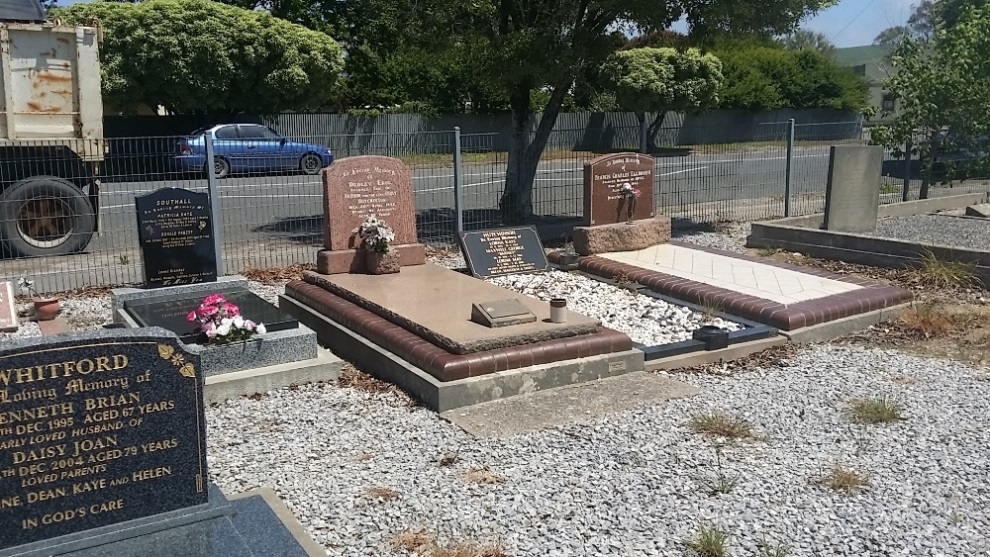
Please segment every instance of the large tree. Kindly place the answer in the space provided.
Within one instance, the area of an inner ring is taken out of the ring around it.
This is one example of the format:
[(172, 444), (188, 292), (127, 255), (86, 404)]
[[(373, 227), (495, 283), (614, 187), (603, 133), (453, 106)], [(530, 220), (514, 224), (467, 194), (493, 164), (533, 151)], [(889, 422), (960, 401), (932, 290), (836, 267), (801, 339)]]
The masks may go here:
[[(913, 10), (906, 24), (888, 28), (878, 34), (874, 41), (875, 45), (894, 48), (907, 37), (917, 41), (926, 42), (931, 39), (935, 32), (940, 8), (934, 0), (922, 0), (917, 4), (912, 6)], [(972, 0), (964, 0), (969, 2)]]
[(807, 49), (814, 50), (829, 58), (833, 57), (837, 47), (823, 34), (808, 30), (800, 29), (781, 37), (779, 41), (782, 46), (787, 49), (797, 51)]
[(328, 35), (276, 18), (266, 13), (229, 6), (208, 0), (148, 0), (138, 3), (94, 2), (77, 4), (54, 10), (53, 16), (70, 23), (80, 23), (95, 19), (102, 22), (105, 38), (101, 53), (104, 99), (107, 104), (123, 111), (133, 110), (142, 105), (161, 106), (175, 113), (238, 113), (271, 114), (286, 110), (308, 110), (328, 105), (336, 96), (343, 67), (343, 49)]
[(680, 51), (673, 48), (647, 48), (618, 51), (608, 59), (603, 70), (619, 107), (637, 114), (643, 127), (648, 112), (655, 113), (654, 121), (650, 123), (647, 137), (652, 140), (667, 111), (696, 111), (715, 106), (718, 101), (718, 92), (723, 80), (721, 61), (711, 54), (702, 54), (697, 48)]
[[(470, 2), (445, 0), (418, 0), (409, 16), (424, 14), (442, 25), (427, 35), (432, 39), (442, 38), (448, 41), (472, 40), (479, 54), (478, 72), (502, 86), (506, 92), (513, 117), (512, 142), (501, 205), (504, 220), (510, 221), (527, 218), (532, 214), (532, 186), (539, 160), (558, 116), (578, 75), (587, 68), (600, 65), (617, 49), (609, 38), (616, 28), (643, 33), (660, 31), (683, 18), (696, 39), (728, 32), (754, 32), (775, 35), (789, 32), (805, 17), (836, 2), (831, 0), (475, 0)], [(532, 132), (531, 96), (537, 90), (547, 92), (547, 101), (536, 129)]]
[(874, 130), (875, 141), (896, 149), (912, 140), (922, 163), (923, 177), (920, 198), (928, 198), (930, 185), (935, 181), (935, 163), (941, 154), (968, 153), (972, 156), (949, 177), (965, 178), (968, 174), (987, 169), (989, 160), (986, 139), (990, 134), (990, 89), (986, 85), (990, 80), (990, 6), (959, 11), (951, 26), (941, 21), (929, 41), (909, 36), (903, 39), (894, 53), (892, 63), (896, 71), (887, 84), (887, 89), (899, 103), (898, 113), (892, 123)]

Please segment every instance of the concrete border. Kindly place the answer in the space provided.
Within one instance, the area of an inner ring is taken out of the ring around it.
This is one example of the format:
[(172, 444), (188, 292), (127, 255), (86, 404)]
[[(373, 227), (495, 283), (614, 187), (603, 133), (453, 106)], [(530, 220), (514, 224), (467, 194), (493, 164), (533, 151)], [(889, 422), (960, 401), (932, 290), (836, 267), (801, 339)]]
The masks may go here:
[(209, 376), (205, 377), (203, 396), (206, 404), (222, 403), (228, 399), (276, 390), (293, 385), (336, 381), (340, 374), (343, 363), (341, 359), (325, 349), (318, 348), (316, 358)]
[(584, 358), (579, 358), (444, 382), (439, 380), (403, 359), (326, 316), (299, 302), (283, 295), (280, 299), (280, 305), (317, 333), (321, 343), (332, 348), (334, 352), (377, 378), (395, 384), (433, 410), (440, 412), (528, 393), (644, 370), (644, 354), (636, 349)]
[(282, 500), (272, 489), (265, 487), (260, 487), (235, 495), (227, 496), (227, 500), (231, 502), (258, 496), (265, 502), (286, 529), (309, 557), (326, 557), (327, 553), (325, 548), (313, 540)]
[(795, 343), (804, 343), (825, 342), (856, 332), (861, 331), (871, 326), (897, 319), (902, 312), (914, 304), (906, 303), (867, 313), (844, 318), (833, 321), (807, 327), (793, 331), (781, 331), (780, 334)]
[(646, 364), (646, 371), (665, 371), (683, 368), (690, 368), (722, 361), (730, 361), (745, 357), (772, 347), (783, 345), (789, 341), (787, 337), (778, 335), (773, 337), (733, 345), (721, 350), (696, 352), (649, 361)]

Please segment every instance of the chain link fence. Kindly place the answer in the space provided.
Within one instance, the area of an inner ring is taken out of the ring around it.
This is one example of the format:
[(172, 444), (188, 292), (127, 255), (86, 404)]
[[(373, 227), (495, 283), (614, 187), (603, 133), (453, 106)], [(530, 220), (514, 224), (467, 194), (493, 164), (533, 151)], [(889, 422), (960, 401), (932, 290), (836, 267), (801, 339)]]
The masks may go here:
[[(532, 215), (513, 214), (500, 207), (510, 158), (493, 133), (461, 134), (456, 130), (370, 137), (358, 146), (352, 136), (323, 134), (292, 138), (259, 137), (254, 141), (233, 141), (226, 133), (272, 133), (264, 128), (234, 132), (214, 128), (213, 161), (206, 156), (204, 134), (181, 137), (142, 137), (105, 140), (104, 156), (93, 156), (91, 146), (37, 143), (6, 150), (0, 168), (5, 189), (0, 199), (0, 280), (34, 279), (38, 293), (143, 283), (143, 264), (138, 238), (135, 198), (169, 186), (208, 193), (207, 167), (221, 175), (214, 187), (221, 221), (213, 226), (221, 239), (219, 256), (226, 274), (312, 263), (323, 243), (324, 215), (321, 170), (334, 156), (378, 155), (402, 158), (410, 166), (419, 240), (432, 245), (455, 245), (459, 221), (468, 231), (525, 222), (561, 235), (583, 219), (583, 164), (604, 153), (647, 150), (655, 157), (655, 205), (658, 213), (673, 216), (677, 224), (764, 219), (823, 211), (831, 145), (842, 143), (865, 144), (861, 122), (808, 125), (783, 122), (761, 125), (750, 141), (730, 144), (682, 144), (683, 128), (657, 129), (646, 135), (639, 126), (553, 130), (533, 175)], [(906, 164), (886, 154), (883, 202), (900, 201)], [(53, 248), (78, 252), (66, 255), (47, 255)], [(917, 176), (906, 175), (917, 193)], [(693, 137), (705, 137), (705, 130), (693, 130)], [(97, 216), (100, 230), (90, 235)], [(25, 181), (25, 176), (50, 176)], [(28, 194), (37, 201), (21, 202)], [(86, 161), (78, 153), (90, 153)]]

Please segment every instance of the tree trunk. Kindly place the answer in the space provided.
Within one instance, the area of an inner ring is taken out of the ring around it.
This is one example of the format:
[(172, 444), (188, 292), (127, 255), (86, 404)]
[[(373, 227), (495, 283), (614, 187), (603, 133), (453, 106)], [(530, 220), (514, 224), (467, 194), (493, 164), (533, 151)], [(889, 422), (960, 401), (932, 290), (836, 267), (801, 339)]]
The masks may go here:
[(657, 153), (661, 147), (656, 144), (656, 139), (657, 135), (661, 129), (665, 118), (666, 112), (657, 112), (653, 120), (648, 129), (648, 149), (650, 153)]
[(938, 150), (937, 135), (933, 133), (928, 137), (928, 152), (922, 163), (923, 178), (919, 194), (919, 199), (928, 199), (930, 186), (934, 179), (934, 165)]
[(511, 225), (525, 223), (533, 217), (532, 193), (536, 174), (541, 157), (554, 126), (570, 83), (555, 87), (535, 133), (531, 138), (529, 133), (530, 115), (530, 95), (532, 88), (527, 85), (516, 85), (510, 93), (513, 126), (512, 135), (512, 145), (509, 151), (504, 191), (500, 200), (500, 209), (503, 223)]

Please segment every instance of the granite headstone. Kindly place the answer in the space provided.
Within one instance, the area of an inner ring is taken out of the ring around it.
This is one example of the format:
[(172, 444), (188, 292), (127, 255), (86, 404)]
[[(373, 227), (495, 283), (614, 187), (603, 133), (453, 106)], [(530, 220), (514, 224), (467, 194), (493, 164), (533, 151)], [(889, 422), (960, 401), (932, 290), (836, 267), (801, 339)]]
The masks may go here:
[(111, 331), (86, 335), (62, 335), (48, 342), (14, 343), (0, 348), (0, 533), (0, 556), (4, 549), (206, 504), (208, 497), (204, 410), (202, 400), (203, 379), (197, 357), (184, 351), (176, 338), (160, 328), (137, 331)]
[(19, 327), (19, 323), (14, 302), (13, 288), (9, 281), (2, 281), (0, 284), (0, 332), (13, 332), (17, 331)]
[(831, 147), (824, 215), (824, 226), (826, 230), (846, 232), (875, 232), (877, 222), (881, 179), (884, 151), (882, 146), (839, 145)]
[[(621, 223), (629, 221), (649, 219), (654, 216), (654, 159), (649, 155), (634, 153), (617, 153), (596, 158), (584, 166), (584, 205), (585, 225), (590, 226)], [(638, 198), (631, 198), (623, 193), (625, 185), (639, 192)]]
[(323, 173), (324, 193), (324, 213), (327, 220), (324, 230), (324, 247), (329, 250), (343, 250), (359, 248), (359, 240), (353, 232), (368, 216), (374, 215), (392, 228), (395, 234), (395, 244), (416, 244), (416, 232), (415, 209), (409, 168), (401, 160), (379, 156), (359, 156), (340, 159)]
[(525, 227), (509, 228), (464, 232), (460, 234), (460, 244), (465, 260), (472, 275), (479, 278), (485, 278), (515, 274), (542, 272), (548, 270), (549, 265), (543, 245), (535, 227)]
[(208, 194), (194, 192), (179, 188), (162, 188), (150, 194), (135, 198), (140, 244), (142, 250), (146, 285), (153, 288), (215, 281), (217, 276), (217, 256), (213, 239), (213, 227)]

